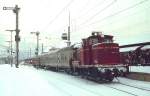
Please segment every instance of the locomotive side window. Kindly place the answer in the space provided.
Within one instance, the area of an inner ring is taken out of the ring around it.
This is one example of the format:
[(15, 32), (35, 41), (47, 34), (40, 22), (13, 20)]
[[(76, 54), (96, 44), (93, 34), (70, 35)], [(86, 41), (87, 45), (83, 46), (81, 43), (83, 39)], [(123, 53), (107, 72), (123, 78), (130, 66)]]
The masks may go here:
[(93, 38), (89, 40), (89, 44), (91, 45), (99, 43), (98, 42), (98, 38)]

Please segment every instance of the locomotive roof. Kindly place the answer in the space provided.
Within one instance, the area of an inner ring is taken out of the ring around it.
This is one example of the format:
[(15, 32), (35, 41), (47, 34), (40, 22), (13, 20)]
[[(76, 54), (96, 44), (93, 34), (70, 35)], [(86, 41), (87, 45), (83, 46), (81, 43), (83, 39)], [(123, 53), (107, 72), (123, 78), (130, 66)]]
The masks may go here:
[(98, 37), (103, 38), (113, 38), (113, 36), (111, 35), (106, 35), (100, 34), (102, 35), (93, 35), (88, 37), (87, 39)]

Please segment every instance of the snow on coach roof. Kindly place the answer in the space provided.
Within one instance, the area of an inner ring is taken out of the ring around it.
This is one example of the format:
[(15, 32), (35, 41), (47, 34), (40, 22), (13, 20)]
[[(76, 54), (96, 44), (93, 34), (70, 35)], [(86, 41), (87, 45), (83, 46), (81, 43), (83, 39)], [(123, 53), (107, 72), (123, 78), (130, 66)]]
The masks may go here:
[[(132, 46), (134, 47), (130, 47), (120, 48), (120, 52), (133, 51), (140, 47), (141, 46)], [(141, 50), (150, 49), (150, 45), (146, 45), (140, 48)]]
[(132, 47), (120, 48), (120, 52), (132, 51), (136, 50), (139, 46), (136, 46)]
[(145, 50), (146, 49), (150, 49), (150, 45), (146, 45), (141, 48), (141, 49)]
[(131, 44), (119, 46), (120, 48), (120, 52), (132, 51), (137, 49), (138, 48), (142, 50), (150, 49), (150, 42), (145, 42), (141, 43)]

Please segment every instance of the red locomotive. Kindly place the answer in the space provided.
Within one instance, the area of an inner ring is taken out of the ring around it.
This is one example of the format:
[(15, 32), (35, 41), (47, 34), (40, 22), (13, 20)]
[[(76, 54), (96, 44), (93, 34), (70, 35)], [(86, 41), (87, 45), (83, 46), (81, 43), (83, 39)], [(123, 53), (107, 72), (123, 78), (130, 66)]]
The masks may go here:
[[(38, 66), (38, 67), (50, 69), (56, 71), (64, 71), (68, 73), (84, 76), (82, 77), (88, 77), (93, 78), (97, 80), (101, 80), (112, 81), (114, 77), (116, 77), (120, 75), (122, 73), (126, 73), (128, 70), (128, 66), (121, 64), (120, 59), (119, 46), (117, 43), (113, 43), (113, 36), (109, 35), (104, 35), (100, 32), (93, 32), (92, 35), (87, 38), (83, 39), (82, 38), (82, 43), (80, 47), (77, 47), (74, 45), (57, 50), (54, 50), (49, 53), (39, 56), (36, 59), (39, 62), (33, 66)], [(34, 60), (35, 61), (35, 57)]]
[(91, 36), (85, 39), (82, 39), (82, 47), (74, 50), (71, 66), (74, 71), (81, 75), (86, 76), (94, 77), (94, 78), (102, 80), (107, 80), (112, 81), (115, 76), (119, 76), (120, 74), (124, 74), (128, 72), (128, 66), (126, 65), (121, 64), (120, 59), (119, 45), (117, 43), (113, 43), (113, 36), (107, 35), (103, 35), (102, 33), (98, 32), (93, 32)]

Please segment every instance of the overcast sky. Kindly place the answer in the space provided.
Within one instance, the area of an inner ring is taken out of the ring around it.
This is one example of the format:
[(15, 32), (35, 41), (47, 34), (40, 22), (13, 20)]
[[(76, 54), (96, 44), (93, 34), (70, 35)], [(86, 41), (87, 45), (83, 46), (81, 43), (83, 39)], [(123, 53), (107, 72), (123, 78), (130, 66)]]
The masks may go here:
[[(10, 38), (10, 32), (4, 31), (7, 29), (15, 29), (15, 14), (10, 10), (3, 10), (3, 6), (10, 7), (14, 7), (16, 3), (21, 8), (19, 14), (19, 26), (21, 39), (20, 46), (20, 50), (28, 52), (29, 48), (35, 49), (36, 43), (36, 36), (29, 33), (35, 31), (40, 31), (40, 46), (43, 42), (46, 49), (46, 46), (62, 47), (66, 46), (66, 41), (61, 41), (61, 34), (67, 31), (69, 12), (70, 10), (71, 26), (71, 40), (73, 43), (77, 42), (81, 42), (81, 39), (86, 37), (90, 35), (92, 31), (100, 31), (104, 33), (102, 34), (107, 34), (114, 35), (114, 40), (120, 44), (120, 45), (132, 43), (146, 42), (150, 41), (150, 0), (0, 0), (0, 45), (8, 46), (8, 42), (7, 42)], [(5, 48), (0, 47), (1, 51)]]

